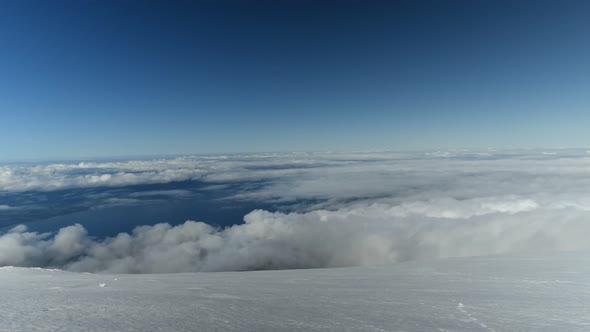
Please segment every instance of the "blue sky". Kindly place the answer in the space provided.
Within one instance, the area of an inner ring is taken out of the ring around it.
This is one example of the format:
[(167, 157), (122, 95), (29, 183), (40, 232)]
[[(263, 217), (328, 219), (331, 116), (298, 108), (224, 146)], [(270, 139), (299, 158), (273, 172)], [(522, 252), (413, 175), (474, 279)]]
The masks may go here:
[(340, 1), (206, 1), (200, 2), (126, 1), (2, 1), (0, 9), (0, 160), (79, 158), (109, 156), (302, 150), (392, 149), (396, 150), (487, 147), (504, 148), (538, 146), (553, 147), (590, 145), (590, 2), (586, 1)]

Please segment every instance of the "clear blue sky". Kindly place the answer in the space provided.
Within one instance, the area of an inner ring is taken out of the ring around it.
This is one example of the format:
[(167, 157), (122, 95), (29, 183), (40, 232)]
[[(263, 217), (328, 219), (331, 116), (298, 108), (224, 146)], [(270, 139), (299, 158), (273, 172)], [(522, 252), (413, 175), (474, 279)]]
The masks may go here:
[(5, 0), (0, 6), (0, 160), (288, 150), (354, 149), (428, 149), (466, 147), (590, 146), (590, 1), (348, 1), (167, 1)]

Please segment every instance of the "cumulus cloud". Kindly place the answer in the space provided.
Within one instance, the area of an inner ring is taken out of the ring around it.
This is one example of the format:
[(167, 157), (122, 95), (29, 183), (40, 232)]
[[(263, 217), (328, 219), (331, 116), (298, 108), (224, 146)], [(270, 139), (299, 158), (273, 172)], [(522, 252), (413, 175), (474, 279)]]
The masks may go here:
[[(393, 263), (407, 260), (511, 253), (590, 249), (590, 242), (584, 237), (590, 230), (590, 158), (585, 150), (527, 151), (446, 151), (402, 154), (389, 152), (268, 154), (241, 156), (190, 157), (165, 160), (8, 167), (0, 170), (0, 191), (53, 190), (59, 188), (126, 185), (198, 179), (210, 183), (209, 189), (226, 188), (224, 182), (264, 180), (264, 185), (236, 187), (231, 198), (268, 202), (305, 202), (291, 213), (256, 210), (244, 216), (245, 223), (222, 229), (215, 228), (205, 223), (189, 221), (177, 226), (162, 224), (138, 227), (131, 232), (104, 239), (93, 239), (80, 224), (64, 228), (55, 233), (36, 233), (19, 226), (0, 236), (0, 265), (55, 267), (76, 271), (136, 273), (331, 267)], [(127, 204), (143, 197), (161, 196), (172, 197), (190, 195), (186, 190), (136, 192), (123, 200), (110, 198), (109, 204)]]
[(0, 237), (0, 265), (56, 267), (76, 271), (130, 273), (184, 272), (195, 271), (236, 271), (243, 270), (332, 267), (393, 263), (407, 260), (511, 253), (590, 249), (586, 236), (590, 230), (590, 211), (568, 206), (543, 207), (531, 200), (513, 197), (497, 197), (484, 200), (478, 199), (459, 201), (449, 199), (393, 205), (380, 203), (331, 210), (319, 210), (303, 213), (284, 213), (255, 210), (244, 217), (246, 223), (223, 229), (218, 229), (201, 222), (188, 221), (178, 226), (163, 224), (138, 227), (131, 234), (124, 233), (102, 240), (93, 240), (80, 225), (65, 227), (55, 234), (28, 232), (24, 226), (18, 226)]

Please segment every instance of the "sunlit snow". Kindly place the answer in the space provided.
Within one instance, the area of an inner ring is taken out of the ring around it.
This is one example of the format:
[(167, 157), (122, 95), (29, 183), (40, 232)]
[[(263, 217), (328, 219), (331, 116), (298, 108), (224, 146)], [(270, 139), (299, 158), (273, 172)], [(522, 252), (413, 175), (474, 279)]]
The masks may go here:
[(297, 270), (206, 273), (114, 275), (65, 272), (58, 270), (6, 267), (0, 268), (0, 331), (12, 332), (47, 331), (549, 331), (590, 331), (590, 254), (577, 252), (543, 256), (492, 256), (407, 262), (388, 266)]

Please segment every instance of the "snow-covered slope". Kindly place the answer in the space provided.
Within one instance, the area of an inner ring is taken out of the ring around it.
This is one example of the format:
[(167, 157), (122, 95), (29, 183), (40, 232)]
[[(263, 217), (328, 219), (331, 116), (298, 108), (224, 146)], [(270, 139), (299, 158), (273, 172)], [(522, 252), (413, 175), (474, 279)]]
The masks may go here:
[(112, 275), (98, 274), (83, 274), (52, 270), (6, 267), (0, 268), (0, 331), (279, 331), (590, 331), (590, 253), (568, 253), (541, 257), (521, 256), (479, 257), (403, 263), (391, 266), (326, 269), (183, 274)]

